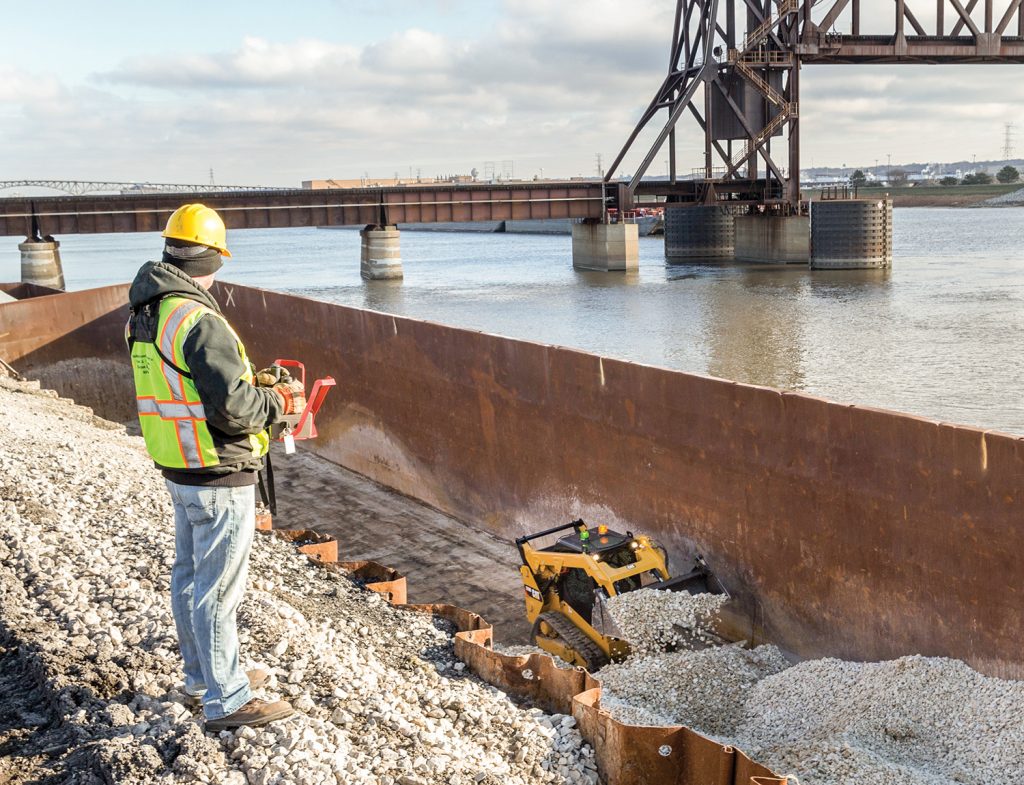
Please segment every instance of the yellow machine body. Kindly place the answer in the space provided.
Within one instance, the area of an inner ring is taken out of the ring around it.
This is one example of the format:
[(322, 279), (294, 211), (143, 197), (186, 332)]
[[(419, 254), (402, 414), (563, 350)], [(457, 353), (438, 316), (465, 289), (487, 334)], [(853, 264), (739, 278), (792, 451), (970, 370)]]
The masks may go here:
[[(626, 592), (653, 586), (669, 586), (670, 578), (665, 551), (646, 536), (613, 532), (602, 527), (591, 530), (581, 520), (571, 524), (517, 540), (523, 564), (519, 567), (524, 587), (527, 618), (533, 623), (533, 641), (537, 646), (566, 661), (593, 671), (610, 662), (620, 661), (630, 654), (629, 643), (599, 627), (593, 616), (594, 607), (602, 597), (610, 598)], [(559, 539), (554, 546), (535, 548), (530, 541), (544, 535), (572, 529), (572, 533)], [(592, 596), (589, 604), (586, 599), (588, 589)], [(574, 596), (570, 585), (577, 587)]]

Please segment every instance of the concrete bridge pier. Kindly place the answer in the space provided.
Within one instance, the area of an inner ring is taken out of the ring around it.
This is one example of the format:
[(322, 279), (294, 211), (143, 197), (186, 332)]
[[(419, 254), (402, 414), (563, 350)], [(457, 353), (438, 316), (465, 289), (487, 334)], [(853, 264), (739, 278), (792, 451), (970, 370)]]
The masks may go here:
[(369, 225), (360, 232), (361, 240), (361, 276), (367, 280), (379, 280), (400, 279), (404, 278), (400, 250), (400, 232), (396, 225)]
[(761, 263), (792, 264), (808, 264), (810, 257), (810, 226), (808, 216), (791, 215), (754, 214), (737, 216), (734, 221), (735, 235), (735, 258), (739, 261)]
[(622, 223), (611, 224), (582, 222), (573, 224), (572, 231), (572, 253), (574, 269), (599, 271), (604, 272), (637, 270), (639, 263), (639, 228), (636, 224)]
[(18, 246), (21, 253), (21, 282), (63, 290), (65, 289), (65, 282), (59, 250), (60, 243), (51, 237), (47, 236), (43, 238), (28, 238)]

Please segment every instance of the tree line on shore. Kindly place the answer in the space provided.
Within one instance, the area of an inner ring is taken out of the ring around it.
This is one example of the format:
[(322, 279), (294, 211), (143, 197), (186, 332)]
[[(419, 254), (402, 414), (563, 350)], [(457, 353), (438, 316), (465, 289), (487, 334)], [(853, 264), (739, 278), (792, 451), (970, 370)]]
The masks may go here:
[[(1002, 184), (1012, 184), (1020, 181), (1021, 175), (1019, 169), (1006, 164), (994, 177), (986, 172), (982, 171), (970, 173), (962, 178), (947, 176), (933, 182), (943, 186), (970, 185), (989, 185), (996, 181)], [(893, 185), (905, 185), (909, 179), (909, 173), (905, 170), (897, 168), (890, 171), (887, 180)], [(857, 187), (863, 187), (869, 184), (868, 176), (858, 168), (850, 177), (850, 185)]]

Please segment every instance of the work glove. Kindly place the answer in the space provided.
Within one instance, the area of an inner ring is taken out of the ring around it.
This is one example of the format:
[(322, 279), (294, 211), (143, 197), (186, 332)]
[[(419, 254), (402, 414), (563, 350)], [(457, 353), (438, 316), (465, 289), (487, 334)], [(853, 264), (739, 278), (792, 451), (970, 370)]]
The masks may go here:
[(306, 401), (304, 390), (302, 383), (289, 377), (287, 380), (283, 380), (271, 386), (271, 390), (275, 393), (280, 396), (283, 401), (283, 414), (288, 415), (301, 414), (305, 407)]
[(290, 382), (292, 378), (287, 369), (279, 365), (272, 365), (254, 373), (254, 382), (256, 386), (263, 387), (272, 387), (281, 382)]

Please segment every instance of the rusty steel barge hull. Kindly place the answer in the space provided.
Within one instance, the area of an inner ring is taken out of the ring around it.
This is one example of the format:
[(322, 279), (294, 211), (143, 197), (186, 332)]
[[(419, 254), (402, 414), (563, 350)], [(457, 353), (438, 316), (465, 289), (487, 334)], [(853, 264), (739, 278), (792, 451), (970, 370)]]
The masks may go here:
[[(650, 533), (667, 545), (676, 563), (695, 551), (704, 555), (735, 598), (734, 632), (755, 641), (771, 641), (799, 658), (831, 656), (878, 661), (911, 653), (959, 658), (990, 676), (1024, 679), (1024, 514), (1024, 438), (725, 381), (220, 282), (213, 292), (258, 361), (288, 356), (304, 360), (311, 374), (333, 374), (339, 385), (318, 420), (321, 437), (311, 445), (320, 455), (507, 539), (577, 517)], [(126, 285), (79, 292), (37, 296), (0, 306), (0, 358), (109, 418), (131, 418), (131, 380), (123, 338)]]

